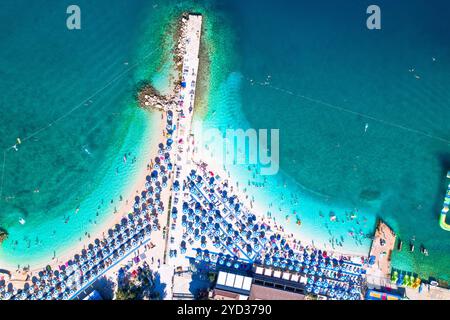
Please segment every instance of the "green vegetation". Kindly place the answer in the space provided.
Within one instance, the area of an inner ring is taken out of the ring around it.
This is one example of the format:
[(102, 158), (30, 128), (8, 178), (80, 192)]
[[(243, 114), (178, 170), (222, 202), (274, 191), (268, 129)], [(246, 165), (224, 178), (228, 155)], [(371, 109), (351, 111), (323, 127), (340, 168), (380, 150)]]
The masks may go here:
[(134, 286), (129, 286), (125, 288), (119, 288), (116, 293), (116, 300), (137, 300), (138, 293), (138, 289)]
[(208, 278), (211, 283), (214, 283), (216, 279), (216, 273), (210, 272), (208, 274)]
[(118, 300), (161, 300), (161, 294), (156, 290), (156, 286), (155, 275), (147, 264), (130, 273), (126, 273), (123, 269), (119, 273), (123, 273), (123, 278), (119, 279), (118, 290), (117, 288), (115, 299)]

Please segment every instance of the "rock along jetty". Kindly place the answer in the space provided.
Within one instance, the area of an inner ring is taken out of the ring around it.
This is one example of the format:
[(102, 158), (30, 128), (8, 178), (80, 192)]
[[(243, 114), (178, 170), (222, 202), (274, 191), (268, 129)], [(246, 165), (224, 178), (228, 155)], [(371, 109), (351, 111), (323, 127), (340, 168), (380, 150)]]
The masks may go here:
[[(177, 72), (173, 93), (166, 95), (162, 94), (149, 83), (144, 84), (139, 90), (137, 97), (140, 107), (147, 109), (156, 108), (156, 109), (165, 111), (177, 108), (178, 97), (183, 87), (183, 65), (185, 61), (185, 56), (189, 54), (187, 47), (190, 43), (185, 41), (185, 40), (191, 30), (187, 30), (190, 28), (190, 21), (192, 21), (193, 17), (202, 17), (198, 15), (187, 13), (183, 13), (176, 29), (177, 31), (175, 36), (177, 40), (174, 50), (174, 61)], [(201, 27), (201, 18), (200, 20), (200, 29)], [(200, 48), (197, 48), (197, 53)]]

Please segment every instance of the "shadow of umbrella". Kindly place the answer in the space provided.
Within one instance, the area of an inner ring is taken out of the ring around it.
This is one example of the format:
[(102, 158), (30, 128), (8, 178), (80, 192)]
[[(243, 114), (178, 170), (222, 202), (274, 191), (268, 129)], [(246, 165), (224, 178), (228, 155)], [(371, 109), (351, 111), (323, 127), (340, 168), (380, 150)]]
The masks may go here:
[(161, 280), (160, 275), (158, 272), (154, 274), (153, 281), (153, 286), (152, 299), (155, 300), (165, 300), (163, 299), (167, 296), (166, 289), (167, 285), (165, 283), (161, 283)]

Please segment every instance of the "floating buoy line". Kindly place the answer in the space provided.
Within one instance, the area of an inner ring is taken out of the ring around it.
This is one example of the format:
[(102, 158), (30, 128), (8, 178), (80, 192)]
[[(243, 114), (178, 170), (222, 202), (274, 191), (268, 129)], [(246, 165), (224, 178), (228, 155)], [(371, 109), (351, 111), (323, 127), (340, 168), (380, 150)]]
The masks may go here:
[[(439, 136), (433, 135), (429, 133), (419, 130), (402, 125), (382, 119), (373, 116), (336, 105), (317, 99), (307, 96), (279, 87), (275, 86), (270, 83), (271, 76), (268, 76), (265, 82), (259, 82), (247, 77), (243, 77), (252, 85), (257, 85), (275, 90), (285, 94), (289, 95), (311, 102), (318, 105), (322, 106), (342, 112), (354, 115), (380, 123), (384, 125), (392, 127), (413, 133), (419, 135), (450, 145), (450, 140)], [(365, 130), (367, 131), (368, 123)]]

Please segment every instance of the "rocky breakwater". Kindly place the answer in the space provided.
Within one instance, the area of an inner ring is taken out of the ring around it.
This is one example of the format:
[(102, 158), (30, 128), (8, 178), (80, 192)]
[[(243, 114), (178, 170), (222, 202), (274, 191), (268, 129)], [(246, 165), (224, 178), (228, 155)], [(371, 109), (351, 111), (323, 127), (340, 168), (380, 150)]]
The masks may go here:
[(166, 111), (170, 109), (175, 109), (177, 104), (177, 98), (182, 87), (183, 83), (183, 58), (186, 52), (187, 22), (188, 24), (189, 13), (183, 13), (178, 20), (174, 37), (175, 37), (175, 44), (173, 52), (174, 70), (176, 74), (174, 82), (174, 86), (173, 93), (166, 95), (162, 94), (149, 83), (147, 82), (141, 85), (138, 91), (137, 98), (140, 107), (147, 109), (157, 109)]

